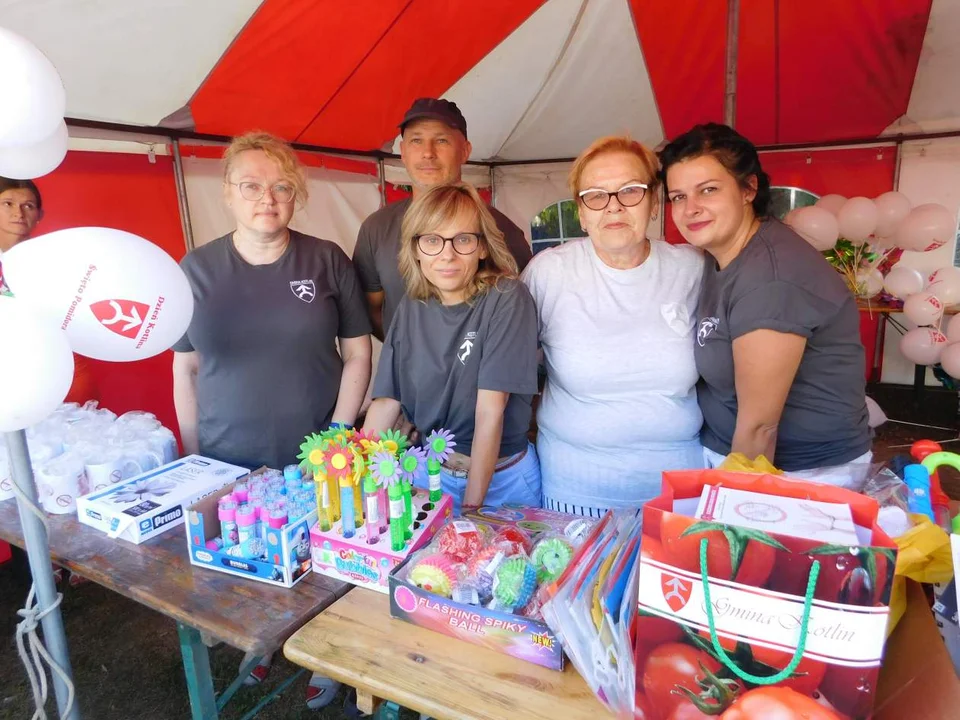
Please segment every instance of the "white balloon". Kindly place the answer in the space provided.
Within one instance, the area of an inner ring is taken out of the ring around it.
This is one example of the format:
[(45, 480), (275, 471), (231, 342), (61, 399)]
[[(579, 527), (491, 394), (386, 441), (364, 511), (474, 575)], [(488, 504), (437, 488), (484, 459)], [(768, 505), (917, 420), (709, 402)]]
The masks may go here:
[(876, 230), (878, 216), (877, 209), (872, 200), (865, 197), (855, 197), (847, 200), (838, 212), (837, 217), (840, 236), (857, 245), (862, 244)]
[(31, 145), (0, 146), (0, 176), (15, 179), (31, 179), (40, 177), (53, 171), (60, 165), (67, 153), (69, 136), (66, 124), (62, 121), (51, 136)]
[(956, 379), (960, 379), (960, 343), (953, 342), (943, 349), (939, 361), (941, 365), (948, 375)]
[(921, 292), (926, 284), (924, 278), (918, 270), (899, 264), (892, 268), (884, 279), (884, 288), (889, 294), (901, 299), (905, 299), (912, 295)]
[(75, 352), (92, 358), (114, 361), (132, 361), (151, 357), (167, 349), (183, 336), (193, 316), (193, 294), (187, 278), (174, 260), (159, 247), (133, 234), (110, 228), (82, 227), (58, 231), (20, 243), (3, 255), (5, 281), (17, 298), (28, 301), (47, 312), (66, 333)]
[(66, 102), (63, 84), (55, 67), (37, 47), (21, 36), (0, 26), (0, 67), (3, 73), (2, 103), (0, 107), (0, 146), (27, 145), (38, 143), (52, 134), (65, 114)]
[(937, 270), (929, 276), (926, 290), (934, 294), (946, 305), (952, 305), (960, 303), (960, 268), (951, 266), (947, 266)]
[(884, 279), (880, 271), (875, 269), (863, 269), (857, 272), (856, 278), (858, 287), (857, 296), (864, 298), (870, 298), (875, 296), (884, 288)]
[(947, 325), (946, 334), (949, 342), (951, 343), (960, 342), (960, 315), (953, 315)]
[(877, 402), (867, 395), (865, 399), (868, 412), (868, 425), (871, 429), (877, 427), (885, 423), (889, 419)]
[(942, 333), (930, 328), (916, 328), (909, 331), (902, 336), (900, 343), (901, 353), (909, 360), (918, 365), (932, 365), (937, 363), (943, 350), (947, 344), (947, 338)]
[(902, 249), (920, 252), (925, 252), (937, 249), (956, 236), (957, 230), (957, 216), (941, 204), (929, 203), (914, 207), (905, 219), (901, 222), (896, 235), (896, 245)]
[(795, 210), (790, 219), (790, 226), (799, 234), (818, 250), (822, 252), (831, 249), (835, 246), (839, 236), (839, 232), (836, 218), (828, 211), (816, 206), (807, 206)]
[(835, 216), (837, 215), (842, 207), (846, 203), (847, 198), (838, 194), (828, 194), (819, 198), (815, 204), (815, 206), (826, 210)]
[(904, 195), (896, 191), (889, 191), (878, 196), (874, 201), (877, 211), (877, 226), (874, 234), (884, 237), (893, 237), (899, 225), (911, 211), (911, 201)]
[(937, 324), (943, 314), (944, 304), (938, 297), (928, 291), (924, 291), (910, 296), (905, 300), (903, 310), (906, 317), (918, 326), (928, 326)]
[(3, 339), (3, 350), (0, 355), (0, 431), (6, 432), (24, 429), (44, 419), (63, 402), (72, 384), (74, 369), (73, 356), (65, 334), (44, 316), (36, 312), (23, 300), (0, 296), (0, 335)]

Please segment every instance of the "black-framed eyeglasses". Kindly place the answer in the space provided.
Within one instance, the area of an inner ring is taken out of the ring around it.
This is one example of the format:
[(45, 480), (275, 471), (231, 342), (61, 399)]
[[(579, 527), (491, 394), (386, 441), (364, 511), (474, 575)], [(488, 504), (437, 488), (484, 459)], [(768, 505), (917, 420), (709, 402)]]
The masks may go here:
[[(246, 181), (238, 183), (228, 182), (229, 184), (237, 186), (239, 188), (241, 196), (248, 201), (258, 201), (263, 198), (267, 188), (262, 184), (254, 182)], [(278, 183), (270, 188), (271, 196), (279, 203), (291, 203), (295, 198), (296, 194), (296, 190), (292, 185), (284, 183)]]
[(641, 203), (649, 186), (644, 183), (629, 183), (613, 193), (597, 188), (591, 188), (581, 191), (578, 196), (587, 208), (598, 211), (603, 210), (607, 207), (612, 196), (616, 196), (620, 204), (625, 207), (632, 207)]
[(422, 234), (414, 236), (421, 252), (431, 257), (442, 253), (446, 243), (450, 242), (455, 252), (461, 255), (469, 255), (477, 251), (482, 234), (464, 232), (458, 234), (451, 238), (447, 238), (437, 234)]

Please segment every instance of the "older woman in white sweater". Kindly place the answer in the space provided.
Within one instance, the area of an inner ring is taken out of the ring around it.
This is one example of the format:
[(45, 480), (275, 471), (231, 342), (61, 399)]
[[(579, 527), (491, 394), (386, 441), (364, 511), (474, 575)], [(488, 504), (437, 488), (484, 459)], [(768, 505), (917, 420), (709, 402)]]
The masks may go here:
[(637, 507), (659, 494), (662, 470), (703, 467), (699, 435), (702, 419), (694, 389), (698, 376), (694, 360), (694, 322), (703, 258), (697, 249), (646, 239), (646, 229), (659, 210), (656, 156), (648, 148), (623, 136), (597, 139), (573, 164), (569, 184), (578, 205), (581, 224), (589, 237), (537, 254), (522, 276), (536, 301), (547, 379), (538, 414), (538, 440), (545, 508), (597, 517), (610, 508)]

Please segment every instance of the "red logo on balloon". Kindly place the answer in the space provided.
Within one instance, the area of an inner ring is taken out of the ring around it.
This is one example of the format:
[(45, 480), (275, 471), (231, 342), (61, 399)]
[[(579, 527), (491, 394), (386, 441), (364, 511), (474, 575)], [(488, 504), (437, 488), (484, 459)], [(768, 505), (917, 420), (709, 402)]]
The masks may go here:
[(129, 300), (115, 299), (117, 300), (104, 300), (91, 304), (90, 308), (99, 322), (106, 328), (126, 338), (135, 339), (147, 316), (149, 309), (147, 304)]

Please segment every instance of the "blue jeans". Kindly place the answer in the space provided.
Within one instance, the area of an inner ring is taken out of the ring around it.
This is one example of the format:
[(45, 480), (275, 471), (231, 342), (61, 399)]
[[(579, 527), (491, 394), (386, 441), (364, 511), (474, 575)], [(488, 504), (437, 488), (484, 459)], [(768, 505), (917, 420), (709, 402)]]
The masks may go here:
[[(536, 507), (541, 507), (541, 478), (539, 461), (536, 450), (532, 444), (528, 444), (526, 454), (516, 464), (494, 473), (487, 491), (483, 504), (493, 506), (512, 504)], [(441, 484), (443, 492), (452, 496), (454, 515), (460, 515), (462, 501), (467, 485), (467, 478), (464, 473), (453, 473), (444, 468), (441, 471)], [(424, 469), (414, 479), (414, 484), (421, 488), (428, 488), (428, 479)]]

